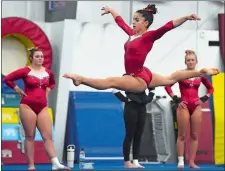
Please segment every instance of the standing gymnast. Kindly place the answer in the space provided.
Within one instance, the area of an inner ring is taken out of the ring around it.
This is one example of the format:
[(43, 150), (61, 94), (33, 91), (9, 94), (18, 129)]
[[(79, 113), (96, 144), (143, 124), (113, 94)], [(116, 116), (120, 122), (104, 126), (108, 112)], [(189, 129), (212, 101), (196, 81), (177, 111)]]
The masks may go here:
[[(28, 170), (35, 170), (34, 161), (34, 142), (36, 126), (38, 128), (44, 141), (44, 146), (47, 153), (52, 163), (52, 170), (66, 169), (70, 169), (60, 164), (57, 157), (52, 139), (52, 125), (50, 117), (48, 112), (47, 101), (47, 97), (50, 92), (55, 86), (55, 81), (53, 73), (48, 69), (42, 66), (44, 61), (44, 57), (42, 51), (36, 48), (29, 49), (30, 54), (31, 66), (22, 68), (15, 71), (9, 74), (4, 77), (3, 82), (9, 86), (10, 88), (14, 89), (17, 94), (21, 95), (20, 107), (19, 108), (20, 112), (19, 116), (23, 126), (25, 133), (25, 150), (28, 160)], [(25, 86), (24, 91), (17, 86), (13, 81), (23, 79)]]
[(99, 79), (89, 78), (82, 76), (68, 73), (64, 74), (64, 78), (72, 79), (75, 86), (82, 84), (96, 89), (102, 90), (112, 88), (130, 92), (142, 92), (147, 89), (147, 87), (153, 88), (159, 86), (163, 86), (170, 85), (182, 80), (188, 79), (194, 77), (200, 77), (210, 75), (215, 75), (220, 72), (216, 69), (206, 69), (186, 71), (177, 71), (168, 76), (163, 76), (152, 72), (147, 68), (143, 66), (147, 55), (151, 50), (155, 41), (159, 39), (167, 32), (181, 25), (189, 20), (200, 20), (200, 18), (194, 14), (170, 21), (163, 26), (158, 29), (150, 31), (146, 31), (153, 22), (153, 15), (156, 14), (157, 10), (154, 5), (148, 5), (146, 8), (139, 10), (134, 14), (133, 21), (133, 30), (128, 26), (117, 12), (111, 8), (107, 7), (102, 8), (104, 11), (102, 15), (111, 13), (119, 27), (120, 27), (129, 35), (129, 40), (125, 44), (125, 69), (127, 75), (120, 77), (111, 77), (104, 79)]
[[(146, 114), (147, 114), (146, 109), (146, 104), (150, 103), (153, 99), (154, 93), (150, 91), (153, 89), (149, 89), (149, 92), (148, 97), (145, 92), (137, 93), (126, 92), (126, 96), (123, 95), (120, 91), (114, 90), (114, 95), (118, 98), (123, 102), (125, 102), (124, 111), (125, 134), (125, 136), (123, 144), (124, 166), (130, 168), (144, 168), (144, 166), (140, 165), (138, 161), (140, 148), (142, 134), (144, 129)], [(132, 164), (129, 158), (130, 150), (130, 149), (132, 141), (133, 141), (133, 162)]]
[[(202, 118), (202, 111), (201, 104), (207, 101), (212, 94), (214, 90), (209, 80), (205, 77), (199, 77), (201, 78), (196, 78), (185, 80), (179, 82), (179, 86), (181, 94), (181, 98), (177, 97), (173, 92), (171, 88), (171, 85), (164, 88), (171, 97), (178, 105), (177, 111), (178, 133), (177, 141), (178, 161), (178, 168), (184, 168), (184, 146), (185, 134), (187, 130), (189, 122), (190, 122), (190, 147), (189, 166), (192, 168), (199, 168), (194, 162), (198, 146), (198, 137), (200, 130)], [(185, 63), (187, 66), (186, 70), (195, 70), (196, 65), (198, 61), (196, 55), (194, 51), (186, 50)], [(201, 83), (205, 85), (208, 91), (207, 94), (200, 98), (199, 99), (198, 93), (198, 89)]]

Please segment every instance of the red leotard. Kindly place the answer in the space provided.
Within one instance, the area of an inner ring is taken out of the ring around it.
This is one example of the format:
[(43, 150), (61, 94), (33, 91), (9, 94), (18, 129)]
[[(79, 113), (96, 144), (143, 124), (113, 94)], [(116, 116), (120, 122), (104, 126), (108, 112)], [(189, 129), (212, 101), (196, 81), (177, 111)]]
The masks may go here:
[[(179, 82), (179, 86), (181, 94), (181, 98), (184, 103), (186, 104), (188, 109), (191, 115), (193, 113), (195, 109), (195, 108), (199, 105), (195, 103), (199, 100), (198, 91), (198, 89), (202, 81), (203, 85), (204, 84), (208, 91), (208, 94), (212, 94), (214, 90), (211, 83), (210, 82), (206, 77), (199, 77), (201, 78), (196, 78), (192, 80), (184, 80)], [(165, 89), (169, 95), (170, 94), (173, 93), (172, 88), (171, 90), (172, 85), (168, 86), (165, 86)]]
[(21, 79), (23, 79), (24, 83), (24, 91), (27, 96), (23, 96), (21, 99), (20, 104), (25, 104), (27, 105), (37, 114), (41, 112), (41, 110), (47, 106), (47, 102), (46, 89), (48, 87), (53, 90), (55, 83), (54, 76), (52, 72), (48, 69), (44, 69), (46, 70), (42, 72), (37, 72), (28, 67), (23, 67), (25, 68), (19, 69), (17, 70), (4, 77), (3, 82), (7, 84), (10, 88), (14, 88), (16, 85), (13, 81)]
[[(142, 36), (135, 39), (131, 41), (127, 41), (124, 46), (125, 52), (125, 57), (124, 55), (125, 61), (125, 66), (126, 74), (131, 75), (135, 77), (139, 77), (143, 79), (146, 83), (148, 87), (152, 78), (152, 74), (151, 71), (147, 68), (143, 66), (146, 59), (147, 55), (151, 50), (155, 41), (160, 38), (167, 32), (174, 28), (173, 22), (171, 21), (170, 21), (163, 26), (156, 30), (149, 31), (142, 35)], [(130, 36), (131, 36), (135, 35), (135, 31), (126, 24), (123, 19), (119, 16), (118, 15), (115, 19), (115, 20), (119, 27), (120, 27)]]

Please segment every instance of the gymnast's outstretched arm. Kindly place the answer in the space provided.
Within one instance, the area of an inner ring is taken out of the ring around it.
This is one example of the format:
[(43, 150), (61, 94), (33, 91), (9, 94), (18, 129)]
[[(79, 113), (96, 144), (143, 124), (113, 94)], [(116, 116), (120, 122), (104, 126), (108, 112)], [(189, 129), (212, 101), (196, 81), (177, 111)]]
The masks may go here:
[(173, 29), (180, 26), (184, 23), (189, 20), (200, 20), (200, 19), (197, 15), (193, 14), (192, 15), (186, 16), (173, 20), (170, 21), (166, 23), (166, 24), (159, 28), (158, 29), (147, 32), (147, 34), (145, 34), (145, 39), (149, 41), (149, 40), (154, 42), (156, 40), (160, 39), (164, 34)]
[(135, 31), (127, 25), (120, 15), (113, 9), (109, 7), (104, 7), (101, 9), (105, 11), (101, 14), (103, 15), (108, 14), (110, 13), (113, 17), (115, 20), (115, 21), (119, 27), (125, 31), (129, 36), (131, 36), (135, 34)]

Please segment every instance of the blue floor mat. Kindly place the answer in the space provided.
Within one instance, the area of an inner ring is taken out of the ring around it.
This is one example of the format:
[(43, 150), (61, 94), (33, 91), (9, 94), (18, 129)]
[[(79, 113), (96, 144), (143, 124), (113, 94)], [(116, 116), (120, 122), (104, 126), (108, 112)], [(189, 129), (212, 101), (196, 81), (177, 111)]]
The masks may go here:
[[(127, 169), (123, 167), (123, 161), (94, 161), (94, 169), (91, 170), (95, 170), (136, 170), (152, 170), (150, 171), (157, 170), (224, 170), (224, 165), (219, 165), (221, 166), (216, 165), (204, 164), (198, 165), (201, 167), (198, 169), (192, 169), (187, 166), (186, 164), (184, 169), (178, 169), (175, 164), (144, 164), (145, 168), (143, 169)], [(4, 170), (27, 170), (27, 165), (3, 165), (1, 169)], [(36, 165), (36, 169), (39, 170), (51, 170), (51, 165)], [(79, 168), (77, 164), (75, 164), (74, 168), (71, 170), (79, 170)]]

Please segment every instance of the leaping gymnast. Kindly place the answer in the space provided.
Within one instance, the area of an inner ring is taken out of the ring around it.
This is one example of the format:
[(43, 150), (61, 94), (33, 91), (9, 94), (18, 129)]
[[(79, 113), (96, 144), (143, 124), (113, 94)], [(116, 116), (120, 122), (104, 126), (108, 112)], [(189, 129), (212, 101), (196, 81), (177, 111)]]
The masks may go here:
[(88, 78), (80, 75), (68, 73), (64, 74), (64, 78), (72, 79), (75, 86), (78, 86), (82, 84), (99, 90), (103, 90), (113, 88), (125, 91), (132, 92), (142, 92), (148, 88), (154, 88), (159, 86), (163, 86), (170, 85), (183, 80), (195, 77), (203, 77), (207, 76), (216, 75), (219, 73), (218, 69), (212, 68), (210, 69), (204, 68), (200, 70), (182, 71), (177, 71), (167, 76), (160, 75), (152, 72), (146, 67), (144, 65), (145, 60), (147, 55), (151, 50), (155, 41), (161, 38), (164, 34), (190, 20), (201, 20), (197, 15), (193, 14), (176, 19), (168, 22), (163, 26), (155, 30), (147, 31), (148, 27), (153, 23), (154, 15), (157, 11), (156, 5), (148, 5), (146, 8), (136, 11), (133, 17), (133, 29), (128, 26), (117, 12), (113, 9), (107, 6), (102, 8), (103, 12), (102, 15), (111, 14), (114, 18), (119, 27), (123, 29), (129, 37), (128, 41), (125, 44), (125, 56), (124, 54), (126, 75), (121, 77), (110, 77), (103, 79)]

